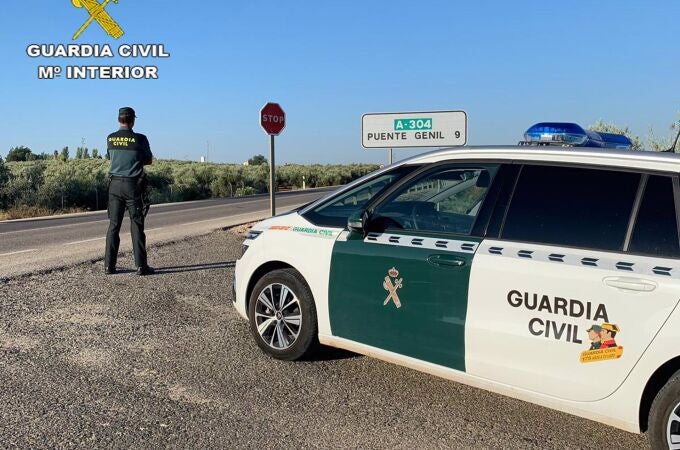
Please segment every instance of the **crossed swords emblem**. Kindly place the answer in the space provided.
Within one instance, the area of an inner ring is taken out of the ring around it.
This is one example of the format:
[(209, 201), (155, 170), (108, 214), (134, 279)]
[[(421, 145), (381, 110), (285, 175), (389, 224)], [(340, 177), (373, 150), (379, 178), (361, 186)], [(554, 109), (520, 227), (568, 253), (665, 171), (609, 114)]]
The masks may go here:
[[(403, 278), (397, 279), (399, 273), (394, 267), (388, 271), (388, 276), (384, 277), (383, 286), (388, 292), (389, 294), (382, 305), (386, 306), (392, 300), (398, 309), (402, 306), (397, 292), (398, 289), (402, 288)], [(393, 284), (392, 278), (396, 278), (395, 279)]]
[(90, 18), (77, 30), (72, 39), (75, 40), (85, 31), (93, 21), (96, 21), (109, 35), (115, 39), (119, 39), (124, 33), (123, 29), (120, 26), (108, 13), (104, 8), (112, 1), (117, 4), (119, 0), (104, 0), (101, 4), (96, 0), (71, 0), (73, 5), (77, 8), (85, 7), (90, 15)]

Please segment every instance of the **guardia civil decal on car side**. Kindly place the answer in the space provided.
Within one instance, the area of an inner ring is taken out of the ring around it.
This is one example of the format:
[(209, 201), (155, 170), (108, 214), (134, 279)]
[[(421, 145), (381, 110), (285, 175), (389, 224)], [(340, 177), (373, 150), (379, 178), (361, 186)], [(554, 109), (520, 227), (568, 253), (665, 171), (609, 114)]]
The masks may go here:
[[(423, 234), (393, 233), (370, 233), (364, 238), (361, 234), (351, 233), (337, 240), (333, 249), (329, 282), (329, 313), (333, 335), (462, 371), (465, 371), (465, 324), (468, 300), (468, 286), (472, 262), (479, 240), (467, 237), (462, 241), (437, 238)], [(437, 250), (437, 258), (431, 258), (433, 248)]]
[(403, 288), (403, 278), (397, 278), (399, 275), (399, 271), (394, 267), (389, 270), (383, 282), (383, 288), (388, 292), (388, 296), (383, 303), (383, 307), (392, 301), (396, 308), (401, 308), (401, 302), (398, 295), (398, 289)]

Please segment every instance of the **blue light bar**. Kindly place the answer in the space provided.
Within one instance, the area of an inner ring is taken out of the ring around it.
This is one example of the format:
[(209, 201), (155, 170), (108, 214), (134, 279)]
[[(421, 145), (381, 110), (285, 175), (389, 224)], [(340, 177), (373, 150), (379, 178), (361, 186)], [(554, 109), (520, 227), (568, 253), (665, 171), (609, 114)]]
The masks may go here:
[(586, 130), (574, 123), (546, 122), (542, 122), (533, 125), (524, 134), (524, 144), (533, 145), (556, 145), (572, 147), (592, 147), (607, 148), (632, 149), (632, 142), (624, 135)]
[(621, 134), (607, 133), (597, 131), (599, 132), (588, 132), (593, 133), (599, 136), (602, 143), (602, 147), (610, 148), (631, 149), (632, 147), (632, 141), (626, 136)]
[(560, 145), (579, 146), (583, 144), (588, 140), (588, 136), (583, 128), (576, 124), (572, 123), (542, 122), (532, 126), (524, 133), (525, 141), (531, 143), (537, 143), (545, 145)]

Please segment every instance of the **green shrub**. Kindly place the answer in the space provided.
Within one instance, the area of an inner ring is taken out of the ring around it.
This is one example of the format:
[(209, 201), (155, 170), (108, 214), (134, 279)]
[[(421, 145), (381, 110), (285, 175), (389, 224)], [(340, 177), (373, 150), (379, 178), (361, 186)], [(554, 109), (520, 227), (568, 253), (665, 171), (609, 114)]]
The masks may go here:
[[(13, 210), (12, 216), (23, 213), (33, 215), (30, 211), (61, 211), (69, 209), (84, 210), (105, 209), (107, 205), (108, 175), (110, 164), (108, 160), (90, 158), (65, 161), (58, 159), (3, 163), (0, 159), (0, 211)], [(269, 188), (269, 168), (268, 164), (252, 165), (221, 164), (166, 160), (155, 160), (153, 165), (146, 167), (149, 184), (151, 202), (156, 203), (196, 200), (217, 197), (235, 197), (267, 193)], [(342, 165), (311, 165), (288, 164), (277, 167), (277, 186), (285, 188), (301, 188), (304, 178), (307, 188), (344, 184), (377, 169), (377, 165), (360, 164)]]

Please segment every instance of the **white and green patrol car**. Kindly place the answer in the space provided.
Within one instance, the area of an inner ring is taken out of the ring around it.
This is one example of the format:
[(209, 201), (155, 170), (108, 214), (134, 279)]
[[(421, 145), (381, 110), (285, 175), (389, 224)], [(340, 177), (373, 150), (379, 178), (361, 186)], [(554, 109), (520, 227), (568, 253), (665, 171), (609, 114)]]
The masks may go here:
[(680, 227), (680, 159), (673, 154), (583, 148), (566, 150), (552, 147), (470, 147), (431, 152), (377, 171), (300, 210), (259, 223), (249, 233), (235, 271), (235, 308), (249, 322), (258, 346), (274, 357), (290, 360), (299, 359), (320, 342), (591, 419), (633, 432), (648, 432), (653, 448), (680, 448)]

